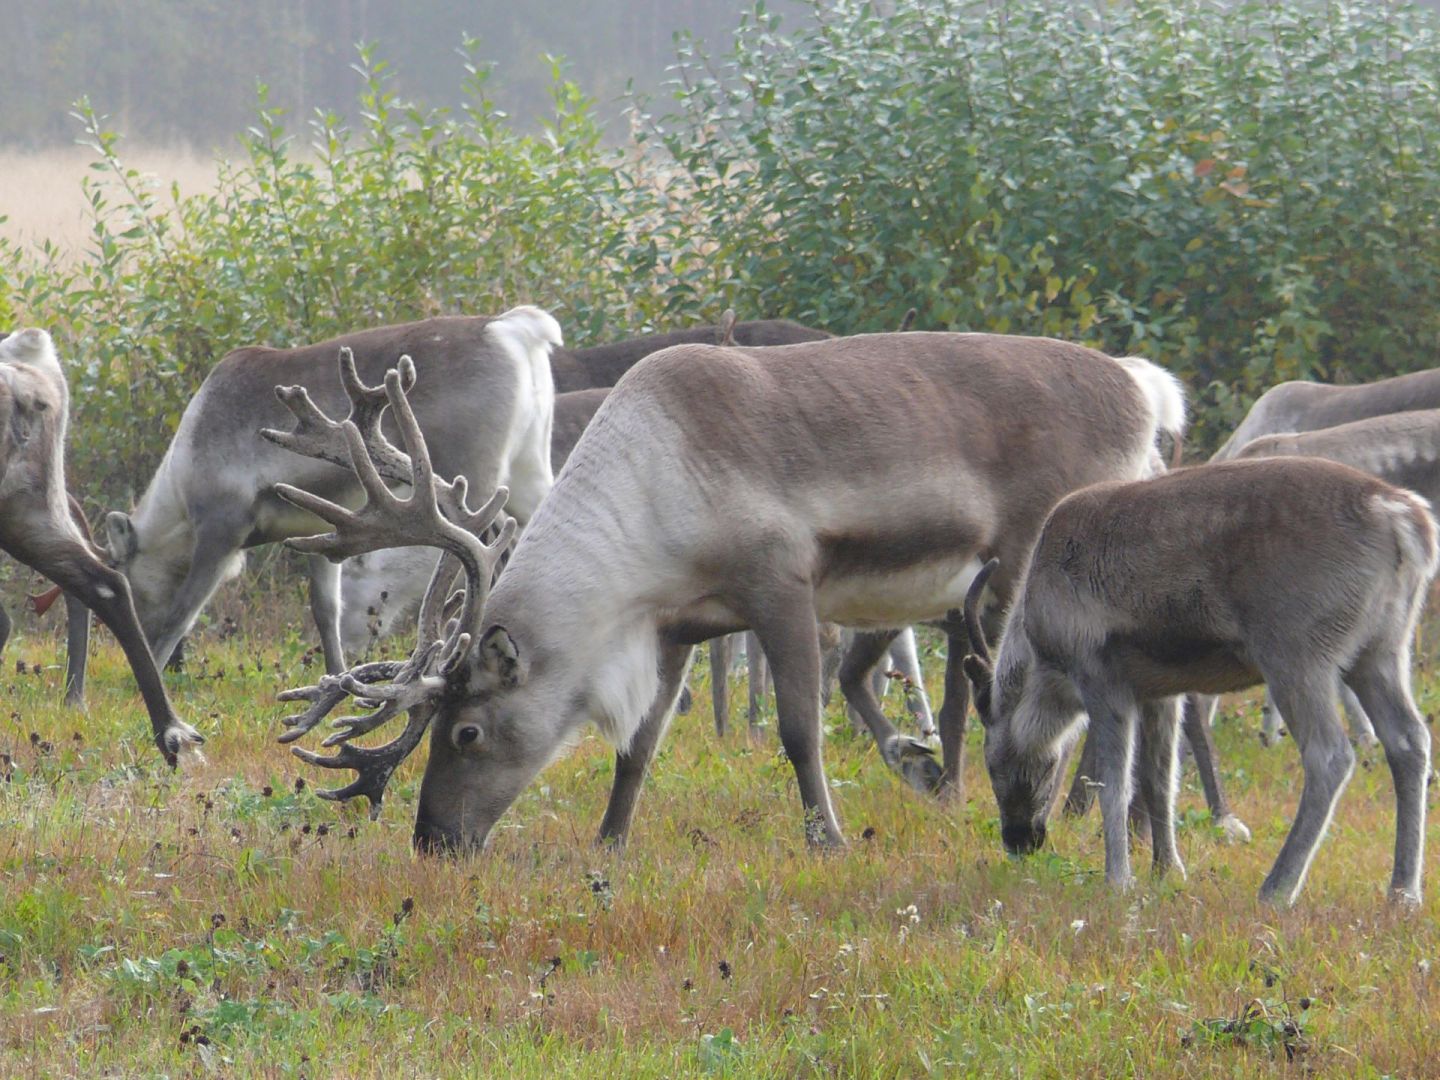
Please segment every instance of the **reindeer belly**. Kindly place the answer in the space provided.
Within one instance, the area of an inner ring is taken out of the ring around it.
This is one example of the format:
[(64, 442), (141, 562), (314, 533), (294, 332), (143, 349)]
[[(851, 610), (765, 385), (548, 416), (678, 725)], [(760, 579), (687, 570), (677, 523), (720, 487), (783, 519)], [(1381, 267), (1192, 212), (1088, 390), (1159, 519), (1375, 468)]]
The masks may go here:
[(827, 573), (817, 582), (815, 592), (816, 614), (822, 620), (857, 628), (879, 628), (903, 626), (918, 621), (943, 617), (946, 611), (963, 606), (966, 591), (983, 564), (971, 556), (933, 559), (895, 567), (875, 566), (868, 569), (858, 566), (846, 573)]

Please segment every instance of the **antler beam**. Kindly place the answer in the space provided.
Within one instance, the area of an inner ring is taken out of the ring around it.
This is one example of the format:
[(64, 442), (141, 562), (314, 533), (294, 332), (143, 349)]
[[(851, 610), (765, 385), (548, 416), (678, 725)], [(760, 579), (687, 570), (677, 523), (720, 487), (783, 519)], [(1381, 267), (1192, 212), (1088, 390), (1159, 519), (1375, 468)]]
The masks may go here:
[[(275, 484), (276, 494), (333, 526), (329, 533), (287, 541), (294, 549), (338, 559), (390, 547), (425, 545), (443, 552), (422, 603), (417, 648), (406, 661), (373, 662), (280, 695), (282, 701), (309, 701), (307, 710), (284, 720), (283, 744), (293, 742), (312, 730), (347, 697), (372, 712), (338, 718), (322, 746), (340, 748), (332, 757), (292, 746), (292, 752), (310, 764), (329, 769), (353, 769), (360, 775), (347, 787), (319, 792), (327, 799), (368, 798), (375, 817), (391, 774), (418, 744), (451, 677), (465, 678), (464, 665), (478, 628), (492, 580), (513, 539), (517, 523), (501, 512), (509, 492), (502, 486), (476, 511), (467, 506), (467, 483), (462, 475), (448, 482), (436, 477), (426, 443), (407, 397), (416, 375), (408, 356), (386, 374), (383, 389), (362, 384), (349, 349), (340, 350), (341, 379), (351, 403), (350, 417), (338, 423), (323, 413), (303, 387), (277, 387), (277, 394), (298, 420), (294, 432), (261, 432), (280, 446), (351, 469), (367, 499), (356, 511), (290, 485)], [(378, 728), (403, 712), (410, 714), (406, 727), (395, 741), (373, 748), (354, 746), (349, 740)], [(458, 617), (445, 629), (444, 613), (457, 566), (465, 575), (464, 601)], [(384, 409), (391, 408), (401, 436), (403, 451), (386, 440), (379, 427)], [(401, 498), (389, 484), (409, 485), (412, 493)]]

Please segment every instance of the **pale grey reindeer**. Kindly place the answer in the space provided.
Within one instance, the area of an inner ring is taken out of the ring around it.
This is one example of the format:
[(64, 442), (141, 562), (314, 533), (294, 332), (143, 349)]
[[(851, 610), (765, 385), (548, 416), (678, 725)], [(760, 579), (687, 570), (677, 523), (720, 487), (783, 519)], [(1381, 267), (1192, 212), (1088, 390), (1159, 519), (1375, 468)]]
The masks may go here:
[[(65, 680), (65, 703), (75, 708), (84, 708), (86, 674), (91, 626), (91, 613), (79, 599), (56, 585), (39, 594), (27, 596), (26, 604), (38, 616), (43, 616), (58, 598), (64, 597), (67, 622), (67, 654)], [(82, 508), (74, 496), (66, 493), (67, 506), (72, 520), (86, 542), (93, 545), (93, 537)], [(0, 608), (0, 651), (4, 650), (13, 629), (13, 623), (7, 612)]]
[[(94, 611), (116, 636), (129, 663), (148, 712), (155, 744), (172, 766), (182, 751), (199, 746), (204, 740), (195, 729), (177, 717), (167, 697), (135, 613), (126, 579), (106, 564), (74, 519), (65, 485), (64, 452), (69, 403), (68, 388), (50, 336), (41, 329), (25, 329), (0, 339), (0, 549), (55, 582), (69, 598)], [(72, 639), (72, 666), (76, 642)]]
[[(368, 665), (288, 695), (311, 705), (287, 722), (286, 741), (301, 737), (349, 695), (383, 705), (370, 717), (339, 721), (339, 755), (306, 759), (360, 775), (333, 798), (364, 794), (376, 804), (392, 771), (428, 727), (432, 733), (413, 839), (421, 851), (481, 848), (504, 810), (589, 721), (617, 747), (616, 777), (599, 836), (618, 843), (627, 836), (643, 777), (669, 720), (696, 642), (752, 627), (773, 667), (780, 737), (796, 773), (810, 843), (843, 844), (821, 761), (819, 620), (882, 628), (937, 617), (958, 606), (983, 557), (998, 553), (1017, 569), (1045, 513), (1063, 494), (1100, 479), (1149, 475), (1162, 413), (1154, 401), (1174, 385), (1159, 369), (1054, 340), (978, 334), (868, 334), (768, 349), (680, 346), (638, 363), (602, 405), (490, 591), (495, 554), (471, 534), (488, 522), (454, 507), (451, 489), (433, 484), (423, 439), (405, 400), (400, 373), (387, 374), (386, 391), (419, 476), (408, 502), (388, 492), (385, 482), (409, 482), (408, 468), (391, 469), (392, 450), (345, 426), (347, 445), (325, 451), (330, 461), (352, 458), (370, 501), (357, 513), (284, 485), (277, 493), (334, 525), (333, 533), (291, 542), (302, 550), (338, 557), (418, 542), (449, 552), (466, 566), (465, 607), (441, 642), (436, 611), (449, 575), (441, 570), (422, 609), (420, 644), (408, 662)], [(411, 720), (401, 736), (383, 748), (361, 749), (348, 741), (408, 708)], [(1002, 570), (997, 589), (1017, 575)]]
[[(557, 393), (555, 427), (550, 444), (551, 469), (557, 473), (610, 387), (643, 357), (675, 344), (731, 342), (756, 347), (827, 339), (832, 335), (789, 320), (774, 319), (737, 322), (732, 310), (726, 312), (720, 324), (695, 326), (579, 349), (554, 348), (549, 359)], [(435, 552), (422, 547), (380, 551), (346, 560), (339, 571), (338, 632), (342, 650), (353, 657), (413, 621), (437, 560)], [(332, 675), (338, 669), (327, 666)]]
[[(348, 398), (336, 374), (336, 354), (347, 349), (359, 378), (376, 381), (405, 354), (427, 378), (415, 394), (414, 409), (435, 447), (436, 465), (448, 475), (463, 475), (483, 491), (505, 483), (511, 490), (509, 511), (523, 526), (553, 482), (548, 453), (554, 393), (548, 358), (561, 343), (560, 325), (539, 307), (521, 306), (494, 317), (440, 317), (349, 334), (319, 344), (288, 349), (249, 347), (233, 350), (216, 365), (186, 409), (152, 481), (132, 514), (113, 512), (106, 517), (112, 561), (129, 578), (139, 616), (158, 662), (166, 662), (221, 583), (241, 572), (244, 549), (314, 532), (322, 524), (272, 493), (277, 481), (300, 485), (341, 503), (358, 501), (362, 491), (348, 470), (310, 459), (262, 437), (260, 429), (281, 427), (291, 415), (273, 393), (279, 382), (307, 385), (321, 408), (334, 409)], [(327, 671), (344, 670), (344, 659), (339, 637), (339, 566), (317, 556), (309, 560), (312, 612), (321, 636)]]
[(1257, 400), (1233, 433), (1211, 458), (1212, 462), (1233, 459), (1251, 441), (1269, 435), (1316, 430), (1388, 414), (1440, 408), (1440, 369), (1431, 369), (1362, 384), (1336, 385), (1304, 381), (1285, 382), (1269, 389)]
[[(1136, 483), (1102, 483), (1068, 496), (1051, 512), (1036, 545), (992, 664), (977, 610), (983, 575), (973, 584), (965, 606), (974, 652), (965, 662), (985, 731), (985, 758), (999, 807), (1004, 847), (1023, 854), (1042, 845), (1066, 750), (1087, 717), (1100, 781), (1108, 882), (1123, 889), (1132, 883), (1127, 822), (1134, 769), (1149, 817), (1155, 873), (1183, 869), (1174, 840), (1179, 694), (1229, 692), (1265, 682), (1287, 715), (1301, 755), (1304, 784), (1295, 820), (1259, 895), (1274, 904), (1293, 904), (1356, 760), (1334, 705), (1341, 681), (1354, 689), (1374, 720), (1396, 785), (1397, 831), (1391, 893), (1397, 900), (1419, 903), (1430, 738), (1410, 691), (1410, 641), (1437, 558), (1436, 524), (1424, 499), (1348, 467), (1321, 460), (1290, 458), (1207, 465)], [(1134, 768), (1137, 728), (1143, 732), (1138, 770)]]

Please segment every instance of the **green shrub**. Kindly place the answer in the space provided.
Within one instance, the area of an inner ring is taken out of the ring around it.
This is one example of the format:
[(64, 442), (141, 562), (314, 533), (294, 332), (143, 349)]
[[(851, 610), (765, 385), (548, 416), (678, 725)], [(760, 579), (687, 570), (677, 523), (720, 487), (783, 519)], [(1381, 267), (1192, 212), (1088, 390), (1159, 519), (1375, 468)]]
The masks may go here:
[(625, 187), (589, 101), (555, 69), (553, 117), (539, 136), (518, 135), (486, 96), (487, 70), (466, 61), (466, 105), (456, 114), (400, 103), (389, 88), (386, 66), (364, 48), (360, 58), (362, 127), (352, 130), (331, 114), (310, 121), (308, 146), (300, 146), (261, 87), (256, 124), (244, 134), (240, 160), (222, 163), (215, 191), (196, 196), (163, 195), (121, 160), (117, 138), (85, 102), (77, 112), (103, 180), (86, 183), (94, 220), (92, 248), (77, 260), (50, 249), (33, 256), (0, 246), (0, 307), (53, 331), (73, 377), (72, 473), (87, 492), (103, 491), (112, 503), (144, 488), (187, 403), (214, 363), (229, 349), (254, 342), (286, 347), (360, 328), (443, 313), (496, 313), (522, 301), (552, 309), (571, 334), (592, 336), (645, 321), (644, 282), (620, 281), (608, 272), (607, 254), (625, 245), (631, 227), (622, 203)]
[[(1369, 379), (1429, 364), (1440, 336), (1436, 82), (1440, 56), (1432, 15), (1401, 3), (1148, 0), (1060, 5), (1043, 0), (895, 0), (887, 5), (838, 0), (816, 6), (817, 22), (787, 36), (761, 5), (742, 27), (733, 52), (719, 64), (684, 42), (671, 111), (646, 128), (680, 166), (688, 206), (667, 239), (679, 250), (691, 222), (710, 222), (713, 258), (742, 308), (782, 308), (841, 332), (892, 328), (911, 305), (921, 309), (921, 327), (1044, 333), (1090, 341), (1111, 351), (1143, 353), (1183, 375), (1202, 399), (1202, 436), (1212, 444), (1260, 389), (1285, 378)], [(681, 268), (666, 288), (693, 301)]]

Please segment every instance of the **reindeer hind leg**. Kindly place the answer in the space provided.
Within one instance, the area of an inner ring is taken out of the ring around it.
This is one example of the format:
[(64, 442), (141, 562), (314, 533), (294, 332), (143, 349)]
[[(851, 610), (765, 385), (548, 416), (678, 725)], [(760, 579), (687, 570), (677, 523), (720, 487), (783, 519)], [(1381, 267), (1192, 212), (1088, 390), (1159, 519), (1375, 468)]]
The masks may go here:
[(1314, 678), (1314, 669), (1298, 668), (1302, 675), (1284, 680), (1273, 678), (1268, 682), (1274, 701), (1288, 719), (1290, 731), (1301, 754), (1304, 780), (1295, 818), (1274, 864), (1261, 887), (1260, 896), (1263, 901), (1282, 906), (1292, 905), (1299, 894), (1316, 851), (1327, 829), (1339, 796), (1353, 772), (1356, 757), (1341, 724), (1335, 702), (1338, 677)]
[(1426, 788), (1430, 767), (1430, 735), (1412, 698), (1407, 660), (1388, 657), (1363, 660), (1346, 678), (1346, 685), (1352, 689), (1374, 724), (1375, 733), (1384, 748), (1396, 791), (1396, 844), (1391, 889), (1392, 899), (1417, 905), (1420, 901), (1426, 810)]

